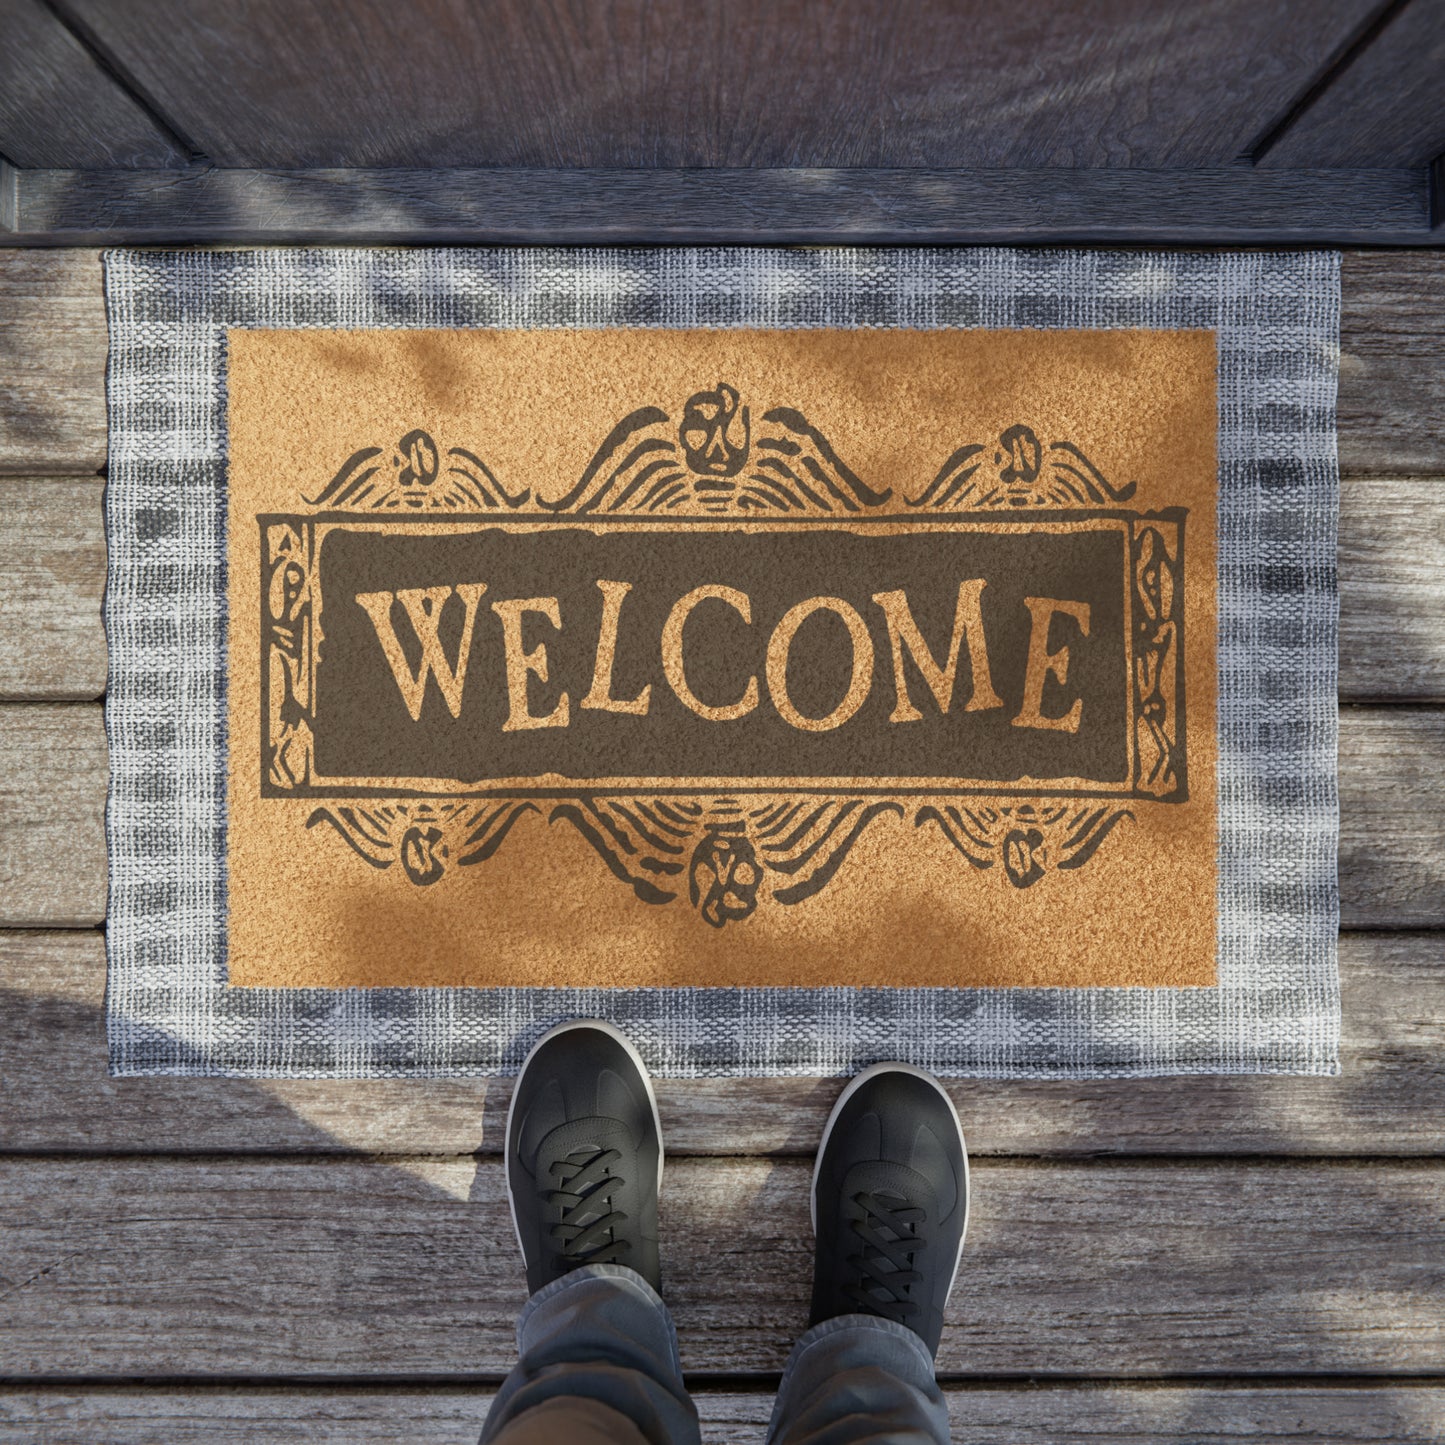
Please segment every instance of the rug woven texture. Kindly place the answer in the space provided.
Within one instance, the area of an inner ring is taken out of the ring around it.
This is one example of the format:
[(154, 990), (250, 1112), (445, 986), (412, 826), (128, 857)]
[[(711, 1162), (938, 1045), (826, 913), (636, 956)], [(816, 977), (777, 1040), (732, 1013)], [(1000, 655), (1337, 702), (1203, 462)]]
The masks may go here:
[[(1338, 482), (1334, 425), (1340, 265), (1336, 253), (1165, 254), (975, 249), (348, 250), (116, 251), (106, 254), (110, 459), (106, 494), (109, 789), (108, 1029), (113, 1073), (319, 1077), (448, 1076), (512, 1071), (542, 1030), (569, 1016), (604, 1016), (625, 1028), (659, 1075), (835, 1075), (890, 1057), (946, 1074), (1001, 1078), (1096, 1077), (1208, 1072), (1324, 1074), (1338, 1072), (1336, 699)], [(1190, 989), (228, 989), (226, 955), (226, 333), (229, 328), (621, 327), (1202, 328), (1217, 332), (1219, 364), (1219, 751), (1218, 987)]]

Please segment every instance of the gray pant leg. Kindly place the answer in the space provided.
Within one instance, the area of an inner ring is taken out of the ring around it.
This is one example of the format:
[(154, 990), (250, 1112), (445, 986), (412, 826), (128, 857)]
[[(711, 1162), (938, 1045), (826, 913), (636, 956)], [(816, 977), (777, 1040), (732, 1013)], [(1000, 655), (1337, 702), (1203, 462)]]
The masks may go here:
[(699, 1418), (683, 1384), (674, 1326), (663, 1302), (642, 1277), (625, 1266), (600, 1263), (568, 1273), (536, 1293), (524, 1307), (517, 1329), (519, 1360), (492, 1404), (481, 1436), (483, 1445), (553, 1445), (561, 1440), (586, 1445), (700, 1445)]
[(933, 1361), (923, 1342), (910, 1330), (889, 1320), (863, 1315), (848, 1315), (826, 1320), (802, 1335), (787, 1362), (769, 1429), (768, 1445), (949, 1445), (950, 1434), (946, 1402), (936, 1382)]

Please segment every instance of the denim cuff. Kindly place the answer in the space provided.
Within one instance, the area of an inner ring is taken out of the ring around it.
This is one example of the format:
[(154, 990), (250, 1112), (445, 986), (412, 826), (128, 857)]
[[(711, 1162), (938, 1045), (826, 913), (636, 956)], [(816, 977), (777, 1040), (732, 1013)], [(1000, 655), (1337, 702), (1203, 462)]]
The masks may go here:
[(839, 1333), (854, 1332), (863, 1335), (873, 1332), (880, 1332), (900, 1342), (916, 1356), (920, 1372), (919, 1381), (932, 1383), (935, 1376), (935, 1359), (920, 1336), (905, 1325), (880, 1316), (859, 1313), (835, 1316), (810, 1327), (796, 1342), (784, 1367), (784, 1378), (794, 1371), (804, 1355), (816, 1345)]
[(600, 1263), (581, 1266), (561, 1276), (541, 1288), (528, 1299), (519, 1316), (516, 1331), (518, 1353), (523, 1355), (525, 1334), (529, 1322), (536, 1313), (558, 1298), (595, 1280), (613, 1280), (618, 1289), (634, 1293), (660, 1316), (667, 1328), (674, 1365), (680, 1369), (680, 1358), (675, 1326), (662, 1298), (643, 1276), (628, 1266), (611, 1263)]

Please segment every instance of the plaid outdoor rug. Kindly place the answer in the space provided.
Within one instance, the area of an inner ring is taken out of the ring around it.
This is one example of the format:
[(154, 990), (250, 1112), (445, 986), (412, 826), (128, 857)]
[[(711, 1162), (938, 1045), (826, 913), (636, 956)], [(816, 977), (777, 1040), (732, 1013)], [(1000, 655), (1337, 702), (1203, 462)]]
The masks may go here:
[(1032, 1077), (1211, 1072), (1332, 1073), (1337, 1067), (1335, 400), (1339, 258), (1321, 253), (1209, 255), (987, 250), (506, 250), (113, 251), (105, 258), (109, 320), (109, 1034), (114, 1072), (368, 1076), (486, 1073), (515, 1067), (541, 1030), (568, 1016), (602, 1015), (624, 1026), (659, 1073), (839, 1073), (888, 1057), (951, 1074)]

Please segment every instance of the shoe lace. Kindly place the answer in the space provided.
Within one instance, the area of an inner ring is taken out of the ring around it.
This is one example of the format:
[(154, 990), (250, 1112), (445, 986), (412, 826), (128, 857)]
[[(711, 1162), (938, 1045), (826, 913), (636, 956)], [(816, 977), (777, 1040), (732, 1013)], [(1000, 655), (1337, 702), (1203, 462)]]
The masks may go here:
[(910, 1287), (922, 1280), (922, 1273), (913, 1266), (915, 1256), (927, 1243), (919, 1228), (926, 1212), (898, 1194), (867, 1191), (854, 1196), (860, 1213), (849, 1222), (853, 1231), (863, 1245), (860, 1251), (849, 1256), (849, 1264), (857, 1270), (857, 1278), (844, 1286), (844, 1293), (866, 1311), (903, 1323), (921, 1307), (909, 1295)]
[(618, 1149), (581, 1149), (550, 1163), (551, 1186), (542, 1191), (545, 1202), (559, 1213), (549, 1232), (558, 1249), (553, 1261), (559, 1274), (581, 1265), (623, 1261), (631, 1242), (614, 1229), (627, 1220), (626, 1214), (611, 1207), (613, 1194), (626, 1183), (610, 1168), (622, 1157)]

